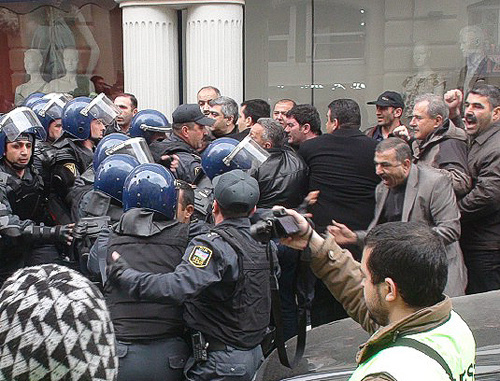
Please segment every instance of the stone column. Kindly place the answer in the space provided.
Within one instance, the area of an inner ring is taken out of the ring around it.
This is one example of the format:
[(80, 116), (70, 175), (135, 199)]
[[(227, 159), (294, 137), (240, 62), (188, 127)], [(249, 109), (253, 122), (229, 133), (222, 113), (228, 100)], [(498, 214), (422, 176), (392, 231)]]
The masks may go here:
[(123, 32), (124, 82), (125, 92), (129, 92), (135, 95), (139, 102), (139, 109), (151, 108), (165, 113), (170, 121), (171, 115), (179, 103), (179, 86), (177, 14), (176, 10), (165, 4), (156, 5), (152, 2), (130, 2), (117, 0), (123, 9)]
[(197, 91), (204, 86), (210, 85), (219, 88), (222, 94), (233, 98), (239, 105), (243, 100), (243, 0), (199, 5), (190, 5), (187, 12), (186, 43), (186, 101), (195, 104)]

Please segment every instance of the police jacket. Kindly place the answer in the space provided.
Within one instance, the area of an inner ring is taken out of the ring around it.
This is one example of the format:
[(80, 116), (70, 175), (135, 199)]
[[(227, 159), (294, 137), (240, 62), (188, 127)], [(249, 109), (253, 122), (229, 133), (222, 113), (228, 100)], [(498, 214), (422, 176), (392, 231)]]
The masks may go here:
[[(154, 212), (135, 208), (124, 213), (121, 219), (112, 229), (108, 245), (108, 257), (113, 251), (117, 251), (134, 269), (155, 274), (172, 273), (181, 260), (182, 256), (187, 245), (188, 225), (173, 221), (154, 221)], [(105, 289), (106, 300), (114, 326), (116, 337), (121, 340), (139, 340), (182, 336), (184, 329), (181, 306), (172, 302), (156, 300), (148, 301), (144, 300), (138, 301), (132, 297), (123, 289), (119, 288), (112, 284), (107, 283)]]
[(52, 221), (46, 211), (46, 206), (47, 200), (44, 193), (44, 184), (42, 178), (32, 166), (27, 166), (23, 177), (19, 178), (15, 171), (12, 169), (2, 160), (0, 162), (0, 202), (7, 206), (9, 217), (9, 224), (18, 225), (21, 220), (30, 220), (36, 223), (42, 223), (50, 225)]
[(432, 306), (423, 308), (400, 320), (381, 328), (370, 316), (363, 294), (362, 282), (363, 278), (360, 263), (354, 260), (348, 251), (339, 247), (332, 236), (328, 234), (324, 244), (318, 251), (312, 253), (311, 267), (316, 276), (323, 281), (332, 294), (343, 306), (348, 314), (373, 336), (361, 346), (356, 358), (359, 368), (353, 375), (351, 380), (362, 380), (369, 376), (370, 381), (383, 381), (405, 380), (399, 376), (413, 374), (415, 379), (438, 380), (450, 379), (437, 360), (423, 353), (419, 349), (403, 344), (402, 338), (424, 343), (440, 355), (451, 370), (454, 380), (472, 379), (475, 365), (475, 343), (472, 333), (466, 324), (452, 309), (451, 300), (444, 296), (442, 301)]
[(285, 146), (281, 148), (272, 148), (268, 150), (270, 157), (259, 167), (255, 171), (252, 175), (258, 181), (260, 193), (260, 198), (257, 206), (260, 208), (270, 208), (275, 205), (281, 205), (290, 208), (297, 207), (303, 200), (307, 193), (308, 183), (307, 177), (308, 173), (308, 167), (300, 156), (290, 147)]
[[(0, 163), (0, 227), (4, 227), (10, 225), (18, 227), (22, 230), (31, 225), (34, 225), (34, 219), (38, 222), (47, 222), (45, 217), (45, 204), (42, 191), (43, 183), (35, 170), (29, 166), (27, 167), (23, 178), (19, 178), (15, 172), (2, 161)], [(32, 251), (33, 242), (23, 237), (11, 237), (4, 232), (0, 232), (0, 285), (14, 272), (18, 269), (24, 266), (25, 261)]]
[[(174, 272), (167, 274), (156, 274), (140, 272), (131, 268), (121, 258), (111, 267), (110, 280), (116, 281), (134, 297), (165, 302), (172, 301), (183, 303), (185, 308), (184, 319), (190, 329), (200, 331), (208, 337), (217, 339), (236, 348), (249, 349), (259, 345), (263, 338), (270, 319), (270, 310), (269, 263), (264, 246), (253, 239), (249, 233), (250, 222), (248, 218), (236, 218), (225, 220), (216, 226), (215, 231), (197, 237), (190, 242), (182, 260)], [(232, 235), (241, 248), (238, 253), (220, 234), (225, 231)]]
[(81, 141), (71, 138), (66, 134), (54, 143), (53, 142), (53, 147), (57, 149), (54, 159), (54, 163), (52, 175), (52, 189), (57, 193), (65, 196), (74, 183), (76, 177), (84, 173), (93, 160), (93, 151), (87, 148), (81, 144)]
[(155, 162), (162, 164), (161, 163), (161, 156), (176, 154), (179, 158), (179, 164), (175, 172), (176, 178), (183, 180), (191, 184), (196, 183), (197, 177), (202, 175), (201, 159), (199, 153), (183, 140), (174, 134), (172, 133), (168, 139), (162, 141), (154, 142), (149, 146)]

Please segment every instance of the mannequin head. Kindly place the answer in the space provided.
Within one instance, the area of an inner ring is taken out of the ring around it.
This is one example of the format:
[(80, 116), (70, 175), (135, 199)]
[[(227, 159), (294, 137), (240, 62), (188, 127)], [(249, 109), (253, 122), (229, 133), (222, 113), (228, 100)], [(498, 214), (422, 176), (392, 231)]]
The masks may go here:
[(73, 48), (66, 48), (63, 52), (63, 60), (66, 71), (66, 74), (73, 74), (77, 72), (78, 65), (79, 59), (79, 54), (77, 50)]
[(428, 65), (430, 56), (430, 49), (426, 46), (421, 44), (414, 46), (413, 55), (413, 62), (415, 67), (418, 68), (426, 67)]
[(38, 49), (29, 49), (25, 51), (24, 58), (24, 63), (25, 69), (27, 74), (39, 73), (43, 62), (43, 58), (42, 55)]
[(470, 26), (467, 26), (461, 29), (459, 37), (460, 48), (464, 56), (467, 57), (474, 54), (481, 54), (484, 52), (485, 44), (485, 36), (483, 30), (479, 26), (474, 25)]

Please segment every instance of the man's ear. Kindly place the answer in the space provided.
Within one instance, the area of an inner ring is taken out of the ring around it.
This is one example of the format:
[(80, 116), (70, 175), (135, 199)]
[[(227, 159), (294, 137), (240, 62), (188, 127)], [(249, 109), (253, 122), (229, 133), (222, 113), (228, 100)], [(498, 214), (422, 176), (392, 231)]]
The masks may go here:
[(186, 206), (185, 210), (188, 218), (190, 218), (193, 214), (195, 209), (193, 204), (190, 204)]
[(252, 118), (250, 116), (245, 118), (245, 124), (247, 128), (251, 127), (251, 126), (256, 123), (254, 123)]
[(396, 300), (399, 295), (399, 291), (396, 284), (392, 279), (392, 278), (387, 277), (386, 279), (385, 277), (384, 284), (385, 294), (384, 298), (386, 302), (392, 302), (396, 301)]
[(305, 135), (306, 134), (310, 132), (311, 128), (309, 123), (305, 123), (302, 127), (303, 127), (303, 131)]
[(185, 125), (184, 124), (181, 128), (181, 136), (185, 137), (189, 137), (188, 136), (189, 127)]
[(400, 118), (401, 118), (403, 111), (403, 109), (399, 107), (397, 108), (395, 108), (394, 111), (395, 117)]
[(497, 121), (500, 120), (500, 106), (496, 107), (495, 107), (492, 112), (492, 119), (493, 121)]

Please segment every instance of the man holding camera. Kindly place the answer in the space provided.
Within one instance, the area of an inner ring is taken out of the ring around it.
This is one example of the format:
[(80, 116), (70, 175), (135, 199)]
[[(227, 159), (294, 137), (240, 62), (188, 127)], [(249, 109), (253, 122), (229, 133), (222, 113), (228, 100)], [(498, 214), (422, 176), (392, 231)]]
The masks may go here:
[(249, 216), (254, 212), (259, 196), (259, 188), (256, 180), (242, 170), (234, 170), (213, 178), (215, 200), (213, 207), (215, 226), (210, 233), (201, 235), (193, 239), (186, 250), (182, 261), (172, 273), (164, 274), (142, 273), (132, 269), (118, 253), (112, 253), (113, 263), (110, 269), (109, 280), (139, 299), (174, 302), (184, 305), (184, 320), (192, 335), (193, 353), (185, 367), (185, 375), (188, 380), (210, 380), (214, 379), (251, 380), (262, 359), (261, 343), (264, 338), (270, 319), (270, 267), (265, 245), (258, 242), (251, 237)]
[(366, 237), (361, 263), (355, 261), (349, 251), (340, 248), (330, 233), (324, 239), (311, 228), (305, 218), (292, 210), (285, 211), (294, 216), (299, 226), (299, 232), (281, 241), (285, 244), (297, 249), (310, 248), (312, 253), (311, 268), (353, 319), (372, 335), (367, 342), (361, 345), (357, 357), (358, 367), (349, 380), (354, 381), (382, 381), (405, 380), (411, 375), (420, 380), (468, 380), (474, 378), (475, 360), (475, 343), (472, 333), (466, 323), (452, 309), (452, 302), (443, 292), (447, 279), (447, 264), (445, 247), (437, 232), (424, 224), (413, 222), (391, 222), (375, 226)]

